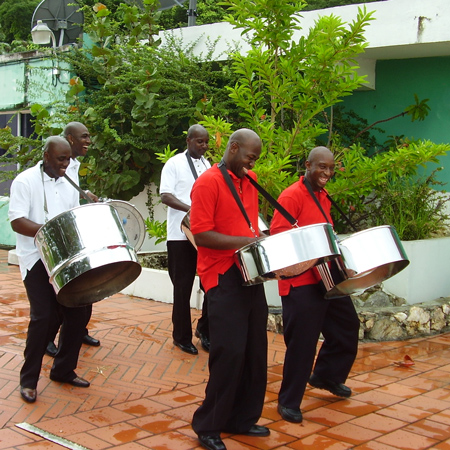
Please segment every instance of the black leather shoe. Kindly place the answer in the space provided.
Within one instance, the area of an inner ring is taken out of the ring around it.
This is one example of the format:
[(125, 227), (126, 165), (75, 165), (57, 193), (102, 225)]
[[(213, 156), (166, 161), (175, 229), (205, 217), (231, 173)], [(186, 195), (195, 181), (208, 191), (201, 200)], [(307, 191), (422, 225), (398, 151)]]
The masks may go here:
[(309, 380), (310, 385), (315, 388), (326, 390), (337, 396), (346, 398), (350, 397), (352, 393), (351, 389), (344, 385), (344, 384), (322, 379), (313, 374), (312, 374)]
[(173, 344), (185, 352), (193, 355), (197, 355), (198, 354), (198, 350), (197, 349), (192, 343), (185, 345), (179, 343), (175, 341), (173, 341)]
[(226, 450), (226, 447), (223, 442), (220, 436), (214, 435), (198, 435), (198, 439), (202, 447), (203, 447), (209, 450)]
[(209, 352), (210, 348), (210, 342), (208, 337), (201, 333), (200, 333), (198, 329), (196, 329), (195, 334), (196, 337), (200, 339), (202, 347), (206, 352)]
[(83, 341), (82, 342), (87, 345), (96, 347), (100, 346), (100, 341), (94, 338), (87, 334), (83, 337)]
[(270, 431), (267, 427), (254, 424), (248, 431), (244, 433), (239, 433), (241, 434), (249, 436), (260, 437), (265, 437), (270, 435)]
[(58, 349), (55, 345), (53, 341), (49, 342), (46, 348), (46, 349), (45, 353), (50, 356), (53, 357), (55, 357), (57, 353)]
[(59, 380), (52, 377), (49, 378), (53, 381), (70, 384), (76, 387), (79, 387), (86, 388), (90, 386), (90, 382), (78, 376), (71, 380)]
[(20, 394), (23, 399), (28, 403), (33, 403), (35, 402), (37, 397), (37, 393), (36, 389), (22, 387), (21, 385), (20, 390)]
[(302, 419), (302, 414), (299, 408), (298, 409), (288, 408), (278, 404), (278, 408), (277, 408), (279, 413), (283, 419), (289, 422), (296, 423), (301, 423), (303, 418)]

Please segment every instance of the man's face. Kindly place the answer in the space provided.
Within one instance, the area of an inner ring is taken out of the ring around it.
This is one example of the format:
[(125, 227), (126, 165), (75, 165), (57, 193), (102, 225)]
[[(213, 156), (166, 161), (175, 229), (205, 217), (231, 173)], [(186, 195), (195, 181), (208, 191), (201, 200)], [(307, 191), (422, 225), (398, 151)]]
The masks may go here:
[(316, 154), (314, 158), (310, 161), (306, 161), (307, 172), (306, 176), (312, 187), (313, 191), (319, 191), (324, 188), (327, 183), (332, 177), (335, 171), (335, 165), (334, 158), (332, 154), (328, 152), (324, 152), (322, 153)]
[(195, 159), (199, 159), (208, 150), (209, 140), (209, 135), (206, 131), (196, 131), (192, 133), (191, 137), (186, 140), (187, 144), (188, 152), (191, 157)]
[(67, 136), (67, 140), (68, 140), (71, 146), (72, 152), (72, 158), (75, 158), (79, 156), (85, 156), (88, 150), (89, 145), (91, 144), (90, 133), (84, 125), (80, 125)]
[(57, 143), (50, 146), (44, 154), (44, 166), (46, 174), (49, 176), (56, 179), (62, 177), (63, 177), (70, 162), (71, 156), (71, 149), (69, 144), (65, 145), (64, 143)]
[(249, 170), (253, 169), (255, 162), (259, 159), (261, 152), (261, 141), (258, 139), (249, 139), (244, 143), (238, 144), (237, 142), (231, 143), (231, 150), (233, 155), (227, 167), (239, 178), (243, 178), (247, 172)]

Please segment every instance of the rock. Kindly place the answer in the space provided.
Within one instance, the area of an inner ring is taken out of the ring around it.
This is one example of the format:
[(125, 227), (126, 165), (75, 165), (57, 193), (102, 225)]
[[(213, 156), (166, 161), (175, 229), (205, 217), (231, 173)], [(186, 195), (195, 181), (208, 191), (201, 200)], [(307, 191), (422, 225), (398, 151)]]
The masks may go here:
[(375, 292), (369, 296), (368, 296), (366, 301), (365, 302), (365, 306), (379, 307), (383, 307), (392, 306), (392, 302), (391, 299), (388, 294), (380, 290)]
[(406, 333), (398, 322), (389, 318), (385, 317), (384, 319), (378, 320), (368, 334), (368, 338), (378, 341), (385, 340), (398, 340), (402, 339), (406, 337)]

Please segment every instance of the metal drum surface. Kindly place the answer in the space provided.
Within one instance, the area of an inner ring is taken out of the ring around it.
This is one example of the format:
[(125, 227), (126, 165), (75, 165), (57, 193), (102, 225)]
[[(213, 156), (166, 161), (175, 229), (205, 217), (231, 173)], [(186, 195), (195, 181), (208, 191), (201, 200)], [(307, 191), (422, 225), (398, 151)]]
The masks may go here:
[(141, 214), (136, 207), (126, 201), (116, 200), (107, 200), (107, 203), (113, 206), (117, 210), (124, 229), (127, 235), (129, 243), (133, 246), (134, 250), (138, 252), (144, 243), (146, 231), (145, 222)]
[(69, 307), (83, 306), (97, 302), (118, 292), (127, 286), (139, 276), (141, 269), (135, 251), (129, 242), (128, 238), (116, 209), (107, 203), (92, 203), (74, 208), (55, 217), (42, 226), (36, 235), (35, 242), (56, 293), (58, 302)]
[(342, 262), (348, 275), (347, 279), (339, 283), (326, 293), (325, 298), (333, 298), (351, 294), (378, 284), (387, 279), (393, 276), (408, 266), (409, 261), (405, 251), (394, 227), (386, 225), (365, 230), (354, 234), (340, 241), (339, 246), (342, 256)]
[(334, 259), (340, 255), (338, 244), (331, 225), (326, 223), (296, 228), (271, 236), (260, 239), (240, 249), (234, 254), (246, 285), (252, 285), (275, 279), (284, 279), (299, 275), (317, 264)]

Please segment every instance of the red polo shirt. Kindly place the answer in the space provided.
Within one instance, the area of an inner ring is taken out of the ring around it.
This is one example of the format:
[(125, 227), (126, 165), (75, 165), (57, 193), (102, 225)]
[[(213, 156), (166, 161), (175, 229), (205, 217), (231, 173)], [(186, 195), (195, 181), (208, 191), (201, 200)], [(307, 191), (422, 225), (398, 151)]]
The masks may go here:
[[(254, 236), (247, 223), (216, 163), (212, 168), (202, 174), (194, 183), (191, 193), (192, 200), (190, 217), (191, 232), (195, 235), (206, 231), (215, 231), (223, 234), (235, 236)], [(228, 250), (219, 250), (198, 246), (197, 271), (200, 277), (205, 292), (218, 285), (218, 274), (223, 274), (235, 263), (234, 256), (236, 249)], [(249, 218), (258, 235), (258, 192), (250, 183), (246, 177), (238, 178), (232, 172), (228, 171)], [(256, 180), (256, 175), (250, 171), (249, 175)]]
[[(299, 181), (284, 190), (280, 195), (278, 201), (297, 221), (299, 227), (321, 223), (325, 223), (325, 219), (317, 204), (311, 196), (303, 182), (304, 176), (302, 176)], [(296, 277), (278, 281), (279, 292), (280, 296), (284, 296), (288, 295), (291, 287), (301, 286), (311, 284), (317, 284), (321, 279), (317, 271), (317, 269), (313, 268)], [(270, 226), (271, 235), (292, 229), (290, 223), (276, 210)], [(315, 194), (328, 218), (329, 223), (333, 224), (330, 214), (331, 203), (325, 190), (321, 190)]]

